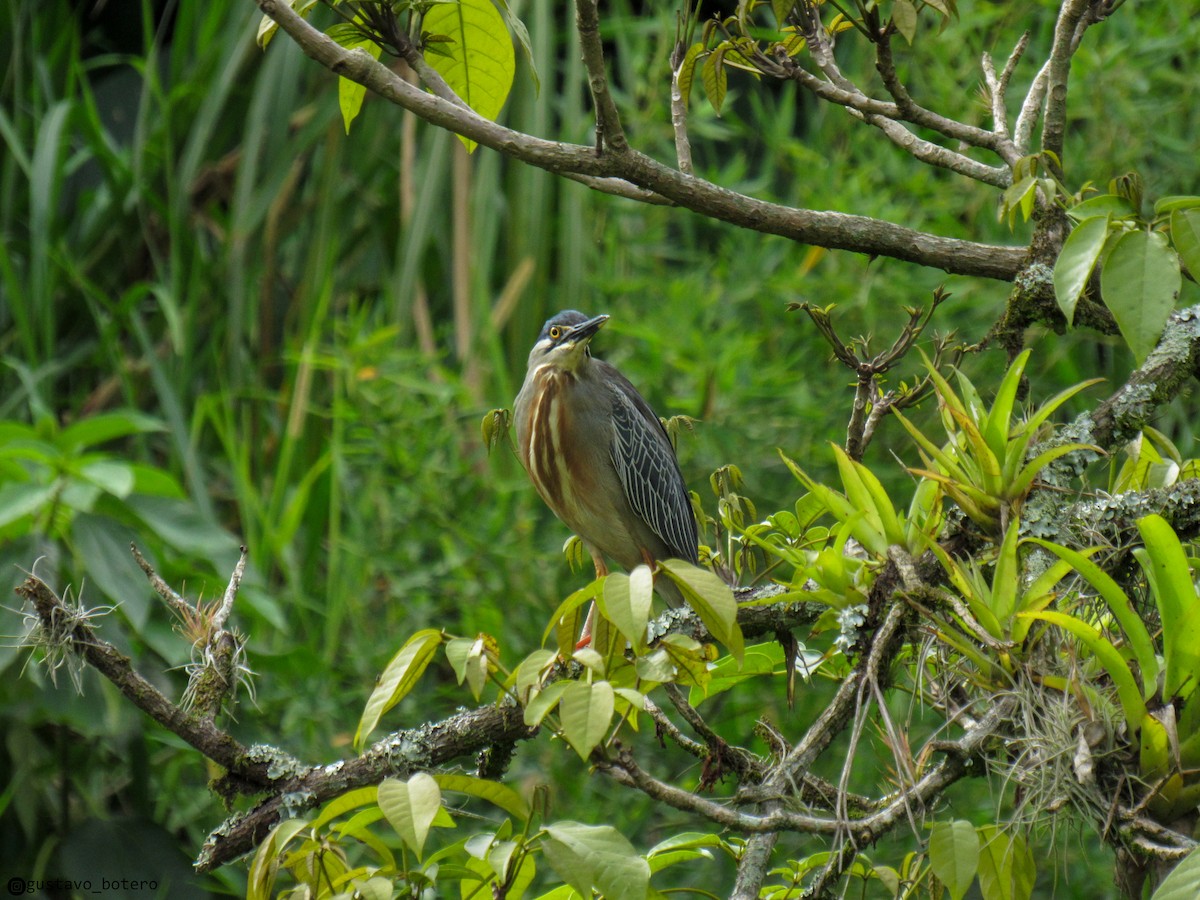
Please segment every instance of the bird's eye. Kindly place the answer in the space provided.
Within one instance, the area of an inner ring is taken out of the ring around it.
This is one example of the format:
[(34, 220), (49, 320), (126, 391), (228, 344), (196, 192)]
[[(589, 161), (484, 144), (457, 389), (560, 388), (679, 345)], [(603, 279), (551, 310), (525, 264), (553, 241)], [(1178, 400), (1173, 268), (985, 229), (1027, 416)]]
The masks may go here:
[(553, 326), (548, 330), (549, 337), (553, 340), (557, 340), (561, 337), (563, 333), (563, 329), (558, 326)]

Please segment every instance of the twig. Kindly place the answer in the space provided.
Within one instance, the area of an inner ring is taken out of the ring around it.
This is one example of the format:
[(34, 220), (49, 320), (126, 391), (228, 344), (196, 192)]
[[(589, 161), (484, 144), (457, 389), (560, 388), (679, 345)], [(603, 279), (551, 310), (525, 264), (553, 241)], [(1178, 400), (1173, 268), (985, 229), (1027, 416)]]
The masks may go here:
[(616, 107), (609, 89), (602, 43), (600, 37), (598, 12), (595, 0), (576, 0), (576, 25), (581, 44), (583, 61), (588, 74), (589, 85), (596, 111), (598, 135), (598, 149), (605, 147), (619, 154), (627, 153), (629, 146)]
[(682, 40), (676, 42), (671, 58), (671, 75), (670, 98), (671, 120), (676, 150), (677, 164), (680, 171), (686, 174), (693, 174), (693, 163), (690, 140), (687, 127), (687, 110), (688, 98), (683, 95), (679, 80), (683, 61), (686, 52)]
[[(1053, 43), (1047, 63), (1046, 76), (1046, 94), (1042, 143), (1042, 149), (1053, 153), (1062, 160), (1065, 135), (1067, 89), (1071, 60), (1088, 21), (1084, 16), (1091, 0), (1066, 0), (1061, 8), (1056, 24)], [(1060, 165), (1050, 158), (1046, 166), (1053, 176), (1061, 180), (1065, 177)]]

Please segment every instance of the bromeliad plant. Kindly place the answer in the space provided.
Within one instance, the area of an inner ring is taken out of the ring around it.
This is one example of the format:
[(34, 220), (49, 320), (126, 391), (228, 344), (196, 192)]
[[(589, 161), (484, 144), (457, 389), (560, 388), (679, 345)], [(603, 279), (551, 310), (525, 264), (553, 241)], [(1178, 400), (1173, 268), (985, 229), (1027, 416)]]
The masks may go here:
[(1014, 360), (1000, 385), (990, 410), (985, 406), (973, 384), (960, 371), (957, 375), (958, 391), (931, 365), (930, 374), (938, 397), (940, 413), (950, 441), (939, 448), (899, 412), (894, 413), (919, 445), (925, 468), (911, 469), (914, 474), (936, 481), (971, 521), (995, 538), (1005, 533), (1039, 474), (1050, 463), (1069, 453), (1084, 450), (1100, 453), (1100, 448), (1080, 443), (1057, 444), (1027, 461), (1028, 450), (1053, 412), (1074, 395), (1100, 380), (1096, 379), (1068, 388), (1052, 397), (1026, 419), (1013, 421), (1018, 389), (1029, 355), (1028, 349)]
[(1090, 651), (1113, 683), (1123, 715), (1139, 753), (1140, 773), (1150, 789), (1148, 808), (1161, 822), (1168, 823), (1200, 806), (1200, 693), (1196, 689), (1200, 674), (1200, 598), (1194, 580), (1196, 561), (1189, 558), (1172, 527), (1159, 515), (1149, 515), (1136, 523), (1145, 546), (1134, 551), (1160, 619), (1160, 646), (1156, 646), (1152, 633), (1136, 610), (1132, 598), (1108, 574), (1083, 554), (1045, 540), (1034, 541), (1070, 565), (1103, 599), (1125, 640), (1109, 637), (1094, 621), (1059, 611), (1033, 610), (1019, 614), (1022, 618), (1047, 621), (1071, 633)]

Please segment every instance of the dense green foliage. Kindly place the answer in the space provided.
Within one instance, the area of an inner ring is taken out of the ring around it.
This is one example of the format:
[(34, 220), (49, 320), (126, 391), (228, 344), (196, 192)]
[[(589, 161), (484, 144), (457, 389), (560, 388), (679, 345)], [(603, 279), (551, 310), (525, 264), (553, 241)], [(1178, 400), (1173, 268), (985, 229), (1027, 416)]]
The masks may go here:
[[(566, 306), (614, 316), (596, 349), (623, 369), (661, 412), (698, 420), (678, 441), (687, 480), (715, 515), (709, 472), (733, 463), (747, 476), (739, 490), (761, 514), (792, 507), (799, 490), (778, 449), (829, 485), (844, 475), (827, 443), (843, 440), (852, 391), (804, 316), (786, 311), (788, 302), (834, 303), (841, 333), (875, 334), (883, 345), (945, 279), (903, 263), (799, 249), (785, 241), (603, 196), (484, 151), (469, 157), (458, 141), (368, 97), (348, 137), (333, 80), (280, 38), (265, 55), (252, 42), (257, 10), (245, 0), (179, 4), (165, 20), (147, 0), (134, 33), (117, 34), (62, 0), (17, 0), (1, 14), (0, 141), (0, 556), (8, 588), (30, 567), (93, 609), (119, 604), (101, 632), (179, 694), (190, 652), (125, 548), (134, 541), (167, 579), (191, 595), (219, 596), (242, 543), (252, 559), (235, 618), (247, 636), (255, 693), (229, 728), (248, 742), (268, 738), (307, 762), (345, 756), (376, 676), (408, 637), (424, 628), (495, 635), (515, 662), (536, 647), (554, 604), (588, 579), (561, 560), (565, 531), (542, 507), (510, 452), (486, 453), (477, 429), (484, 411), (512, 403), (531, 340), (547, 315)], [(27, 625), (12, 599), (1, 606), (0, 842), (8, 875), (69, 878), (109, 859), (113, 877), (189, 878), (189, 856), (224, 815), (198, 758), (85, 670), (79, 696), (61, 670), (56, 684), (17, 647)], [(994, 193), (918, 165), (878, 140), (861, 140), (863, 125), (777, 85), (758, 91), (732, 74), (720, 116), (699, 101), (691, 109), (698, 172), (783, 203), (883, 216), (998, 243), (1026, 241), (1028, 224), (999, 217)], [(1187, 97), (1200, 24), (1183, 5), (1162, 4), (1121, 15), (1094, 32), (1074, 60), (1070, 169), (1101, 185), (1133, 169), (1150, 199), (1193, 191), (1199, 113)], [(586, 143), (594, 123), (582, 91), (556, 89), (585, 81), (561, 3), (511, 3), (528, 27), (541, 93), (521, 57), (503, 121), (536, 134)], [(673, 20), (618, 2), (606, 22), (625, 127), (665, 159), (672, 155), (666, 111)], [(979, 53), (1053, 18), (1054, 4), (961, 3), (945, 44), (963, 51), (914, 58), (907, 78), (943, 107), (970, 111)], [(524, 747), (512, 773), (517, 781), (550, 780), (557, 811), (613, 824), (645, 850), (678, 824), (649, 818), (650, 801), (575, 779), (579, 761), (559, 744)], [(1040, 399), (1093, 376), (1119, 383), (1135, 361), (1124, 344), (1088, 333), (1032, 336)], [(953, 278), (933, 326), (977, 341), (1003, 308), (1006, 285)], [(828, 700), (829, 685), (813, 683), (790, 712), (783, 695), (723, 698), (718, 720), (749, 734), (756, 719), (808, 718)], [(470, 700), (448, 667), (434, 668), (382, 727), (424, 722)], [(1058, 844), (1063, 864), (1038, 868), (1063, 896), (1104, 893), (1110, 875), (1086, 871), (1091, 834)], [(892, 419), (867, 454), (887, 490), (907, 497), (909, 477), (890, 457), (921, 466), (917, 443)], [(1194, 404), (1183, 397), (1156, 422), (1186, 456), (1193, 455)], [(994, 804), (981, 781), (954, 789), (954, 816), (986, 826)], [(997, 384), (1006, 364), (998, 349), (963, 362), (977, 384)], [(227, 867), (205, 885), (241, 893), (245, 867)], [(938, 420), (930, 404), (908, 414), (925, 433)], [(847, 42), (845, 70), (870, 68)], [(1196, 285), (1184, 281), (1180, 306), (1197, 302)]]

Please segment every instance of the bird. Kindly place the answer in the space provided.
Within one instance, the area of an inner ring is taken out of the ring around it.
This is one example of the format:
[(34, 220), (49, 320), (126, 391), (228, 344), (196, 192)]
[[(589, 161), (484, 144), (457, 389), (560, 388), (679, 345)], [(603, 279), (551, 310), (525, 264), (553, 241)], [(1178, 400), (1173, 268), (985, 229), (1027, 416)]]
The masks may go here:
[[(589, 317), (576, 310), (564, 310), (546, 321), (530, 352), (525, 379), (514, 404), (518, 456), (539, 495), (560, 520), (578, 536), (592, 557), (597, 577), (608, 574), (607, 559), (629, 571), (670, 558), (698, 564), (698, 525), (673, 445), (661, 421), (635, 387), (616, 367), (591, 355), (591, 341), (610, 318), (607, 314)], [(674, 606), (684, 602), (680, 590), (666, 577), (655, 581), (657, 593)], [(590, 639), (591, 613), (579, 645)]]

